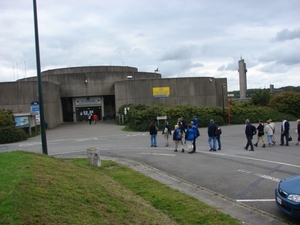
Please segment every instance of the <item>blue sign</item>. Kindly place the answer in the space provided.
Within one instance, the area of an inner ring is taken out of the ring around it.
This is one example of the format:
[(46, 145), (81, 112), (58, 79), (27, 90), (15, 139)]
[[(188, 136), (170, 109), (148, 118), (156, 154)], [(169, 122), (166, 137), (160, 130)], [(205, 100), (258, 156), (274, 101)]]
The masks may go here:
[(39, 105), (39, 101), (33, 101), (32, 100), (31, 105)]

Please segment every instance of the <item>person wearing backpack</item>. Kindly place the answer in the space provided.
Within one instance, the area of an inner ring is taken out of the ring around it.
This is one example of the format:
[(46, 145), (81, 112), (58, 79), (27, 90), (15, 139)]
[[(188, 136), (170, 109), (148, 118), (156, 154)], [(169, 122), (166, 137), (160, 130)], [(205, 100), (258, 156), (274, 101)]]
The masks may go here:
[(193, 128), (192, 129), (192, 125), (191, 122), (188, 126), (188, 129), (186, 130), (185, 137), (185, 141), (187, 145), (188, 149), (188, 153), (190, 154), (194, 153), (194, 148), (193, 144), (196, 134), (195, 136), (195, 132)]
[(267, 136), (268, 145), (269, 147), (273, 146), (273, 137), (275, 128), (272, 126), (271, 121), (270, 119), (269, 121), (268, 119), (267, 124), (265, 127), (265, 132)]
[[(180, 130), (179, 125), (175, 125), (173, 135), (173, 139), (175, 147), (174, 153), (175, 152), (179, 151), (177, 149), (180, 143), (181, 145), (182, 143), (182, 141), (183, 133), (181, 129)], [(184, 152), (184, 149), (182, 144), (182, 153)]]
[(284, 138), (286, 142), (285, 146), (289, 146), (289, 141), (290, 133), (289, 135), (290, 126), (289, 122), (284, 118), (282, 119), (281, 130), (281, 142), (280, 146), (283, 146), (284, 144)]
[(222, 130), (220, 126), (218, 124), (216, 120), (215, 123), (217, 127), (216, 134), (216, 138), (218, 145), (218, 150), (221, 150), (221, 142), (220, 135), (222, 134)]
[(264, 140), (264, 125), (263, 120), (259, 120), (259, 125), (257, 127), (258, 134), (257, 135), (257, 142), (253, 145), (256, 147), (257, 147), (260, 140), (261, 140), (263, 145), (262, 146), (264, 149), (266, 146)]
[(162, 133), (164, 136), (165, 143), (165, 147), (169, 146), (169, 140), (168, 142), (169, 136), (169, 135), (173, 134), (171, 132), (171, 128), (169, 126), (168, 122), (166, 121), (162, 131)]
[(245, 124), (245, 134), (247, 139), (247, 143), (245, 147), (243, 148), (246, 150), (248, 150), (249, 145), (251, 149), (248, 151), (254, 151), (254, 147), (252, 142), (253, 136), (254, 135), (256, 135), (256, 127), (251, 124), (249, 119), (246, 119), (245, 122), (246, 126)]

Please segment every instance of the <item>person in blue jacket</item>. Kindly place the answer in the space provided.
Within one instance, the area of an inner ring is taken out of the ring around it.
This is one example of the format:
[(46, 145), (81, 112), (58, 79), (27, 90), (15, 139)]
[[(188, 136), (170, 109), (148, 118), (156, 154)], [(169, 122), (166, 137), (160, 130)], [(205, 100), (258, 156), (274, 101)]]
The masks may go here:
[[(177, 149), (179, 144), (182, 144), (182, 142), (183, 132), (180, 128), (179, 125), (175, 125), (173, 135), (173, 139), (175, 147), (175, 150), (173, 151), (177, 152), (178, 151)], [(183, 144), (182, 147), (182, 152), (184, 152)]]
[(199, 120), (195, 115), (192, 120), (195, 126), (198, 127), (199, 125)]
[(194, 152), (194, 148), (193, 144), (195, 137), (195, 132), (193, 128), (192, 129), (192, 125), (191, 122), (188, 126), (188, 129), (186, 130), (185, 137), (185, 141), (187, 145), (188, 149), (188, 153), (190, 154)]
[(198, 128), (194, 123), (195, 122), (191, 121), (191, 128), (193, 129), (194, 133), (193, 149), (193, 153), (197, 152), (196, 151), (196, 140), (200, 135)]

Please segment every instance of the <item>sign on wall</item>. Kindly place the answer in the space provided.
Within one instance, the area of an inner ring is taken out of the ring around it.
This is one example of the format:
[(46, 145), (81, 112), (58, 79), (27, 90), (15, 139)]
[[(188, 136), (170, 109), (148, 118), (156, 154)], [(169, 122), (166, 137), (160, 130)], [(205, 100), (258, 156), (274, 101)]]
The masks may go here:
[(153, 87), (153, 97), (156, 98), (165, 98), (170, 96), (170, 88), (168, 87)]
[(36, 113), (35, 117), (36, 123), (36, 125), (40, 125), (40, 115), (39, 102), (37, 101), (33, 101), (32, 103), (31, 101), (30, 110), (30, 111)]
[(75, 98), (75, 105), (79, 106), (80, 105), (101, 105), (101, 97), (86, 97), (84, 98)]

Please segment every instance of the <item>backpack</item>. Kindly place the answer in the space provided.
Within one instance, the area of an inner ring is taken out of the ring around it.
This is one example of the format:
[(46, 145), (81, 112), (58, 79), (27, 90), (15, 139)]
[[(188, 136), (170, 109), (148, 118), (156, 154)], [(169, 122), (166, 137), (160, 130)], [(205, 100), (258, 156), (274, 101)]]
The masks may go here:
[(222, 131), (220, 127), (218, 127), (216, 133), (218, 135), (222, 134)]
[(257, 130), (256, 127), (252, 125), (252, 134), (253, 136), (257, 134)]
[(178, 130), (177, 137), (177, 139), (182, 139), (182, 134), (181, 130)]
[(168, 134), (169, 132), (167, 127), (165, 127), (164, 130), (164, 134)]

